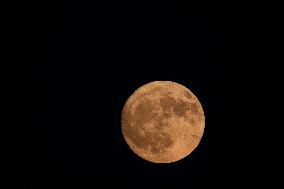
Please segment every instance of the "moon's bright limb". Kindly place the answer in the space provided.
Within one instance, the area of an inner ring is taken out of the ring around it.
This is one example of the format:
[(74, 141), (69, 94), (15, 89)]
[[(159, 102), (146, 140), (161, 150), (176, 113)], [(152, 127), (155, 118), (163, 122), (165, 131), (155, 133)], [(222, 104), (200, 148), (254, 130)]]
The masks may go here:
[(129, 97), (122, 111), (121, 124), (122, 133), (127, 143), (134, 153), (146, 160), (156, 163), (169, 163), (177, 161), (187, 156), (196, 148), (200, 141), (204, 131), (205, 123), (205, 116), (201, 105), (196, 96), (187, 88), (177, 83), (169, 81), (154, 81), (139, 88)]

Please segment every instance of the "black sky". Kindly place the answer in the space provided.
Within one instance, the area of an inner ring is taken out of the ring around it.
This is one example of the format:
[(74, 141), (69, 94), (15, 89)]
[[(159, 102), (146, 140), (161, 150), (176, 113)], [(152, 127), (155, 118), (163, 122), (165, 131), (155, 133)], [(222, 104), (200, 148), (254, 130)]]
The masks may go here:
[[(36, 103), (33, 113), (34, 148), (36, 153), (32, 158), (33, 165), (30, 169), (29, 187), (34, 189), (38, 186), (98, 188), (100, 184), (107, 186), (114, 184), (120, 187), (128, 187), (135, 188), (143, 185), (148, 188), (186, 186), (190, 188), (203, 187), (212, 185), (217, 186), (224, 184), (220, 179), (227, 178), (233, 166), (230, 141), (235, 128), (230, 120), (230, 112), (228, 108), (236, 103), (230, 95), (231, 76), (235, 68), (228, 63), (233, 58), (228, 56), (231, 41), (228, 25), (230, 19), (216, 10), (200, 9), (196, 10), (194, 5), (178, 4), (152, 5), (140, 4), (106, 3), (102, 4), (67, 1), (53, 7), (48, 18), (47, 53), (43, 61), (33, 67), (33, 78), (36, 83), (35, 99)], [(142, 85), (155, 80), (170, 80), (181, 84), (187, 87), (198, 97), (204, 108), (206, 119), (205, 132), (200, 144), (191, 156), (173, 164), (157, 165), (143, 160), (130, 151), (123, 139), (120, 129), (120, 119), (121, 111), (126, 100), (133, 91)]]

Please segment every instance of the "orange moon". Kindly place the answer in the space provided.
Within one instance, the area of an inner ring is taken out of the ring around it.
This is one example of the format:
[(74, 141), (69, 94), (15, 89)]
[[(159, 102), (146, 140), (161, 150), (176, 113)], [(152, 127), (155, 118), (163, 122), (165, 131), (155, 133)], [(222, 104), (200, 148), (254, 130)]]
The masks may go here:
[(133, 152), (145, 160), (156, 163), (171, 163), (182, 159), (189, 155), (198, 145), (202, 137), (205, 126), (205, 116), (201, 104), (195, 95), (187, 88), (180, 84), (169, 81), (155, 81), (144, 85), (137, 89), (127, 100), (122, 111), (121, 122), (121, 128), (124, 139)]

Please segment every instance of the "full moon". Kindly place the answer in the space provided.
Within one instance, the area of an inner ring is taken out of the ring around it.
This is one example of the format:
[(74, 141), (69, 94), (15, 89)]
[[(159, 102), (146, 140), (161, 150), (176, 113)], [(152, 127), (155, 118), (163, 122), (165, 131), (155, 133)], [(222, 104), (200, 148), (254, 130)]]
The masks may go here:
[(169, 81), (155, 81), (144, 85), (137, 89), (128, 99), (123, 107), (121, 119), (121, 128), (124, 139), (133, 152), (145, 160), (156, 163), (171, 163), (182, 159), (189, 155), (198, 145), (204, 132), (205, 124), (205, 116), (201, 104), (195, 95), (187, 88), (180, 84)]

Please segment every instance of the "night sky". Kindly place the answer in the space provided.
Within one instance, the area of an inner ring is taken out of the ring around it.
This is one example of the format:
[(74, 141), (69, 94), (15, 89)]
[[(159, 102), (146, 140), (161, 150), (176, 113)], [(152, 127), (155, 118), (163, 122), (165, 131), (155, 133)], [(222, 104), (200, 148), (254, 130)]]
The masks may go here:
[[(34, 153), (27, 186), (31, 188), (53, 187), (66, 188), (105, 188), (114, 185), (118, 187), (135, 188), (143, 187), (150, 188), (181, 187), (192, 188), (224, 185), (223, 179), (228, 179), (234, 165), (232, 158), (232, 137), (235, 131), (234, 122), (230, 121), (230, 112), (228, 108), (236, 103), (232, 98), (229, 88), (233, 84), (229, 80), (234, 67), (230, 67), (228, 51), (230, 40), (228, 25), (230, 21), (225, 15), (217, 10), (201, 9), (196, 9), (194, 5), (175, 3), (171, 4), (147, 5), (143, 3), (124, 4), (120, 2), (112, 3), (82, 3), (67, 1), (61, 4), (54, 5), (50, 11), (47, 26), (47, 51), (41, 62), (33, 66), (33, 79), (36, 83), (35, 102), (35, 107), (32, 114), (33, 118), (32, 126), (34, 135), (33, 145)], [(167, 80), (179, 83), (189, 88), (199, 98), (205, 113), (205, 132), (199, 145), (191, 155), (175, 163), (169, 164), (153, 164), (142, 159), (132, 152), (124, 141), (120, 128), (120, 118), (122, 109), (127, 99), (138, 87), (155, 80)]]

